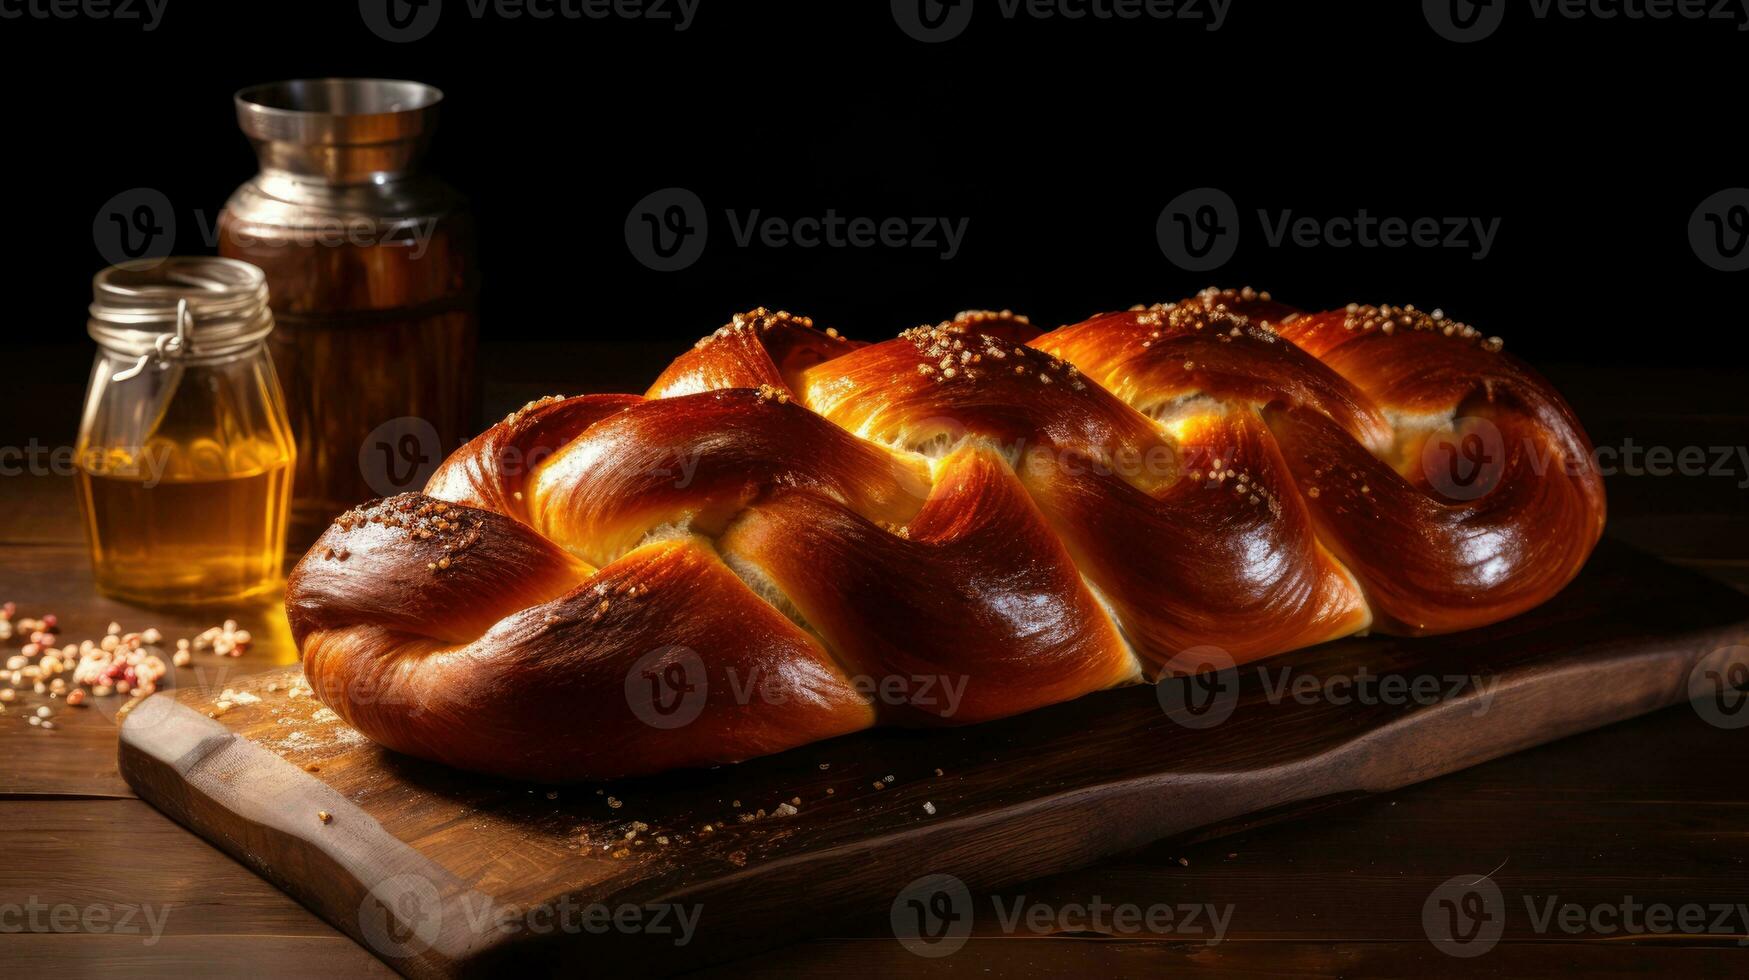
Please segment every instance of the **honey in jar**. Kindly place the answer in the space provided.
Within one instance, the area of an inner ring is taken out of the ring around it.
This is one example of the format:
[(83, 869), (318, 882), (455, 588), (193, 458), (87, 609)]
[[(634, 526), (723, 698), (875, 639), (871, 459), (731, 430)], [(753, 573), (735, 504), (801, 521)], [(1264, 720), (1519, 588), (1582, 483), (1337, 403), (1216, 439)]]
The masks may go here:
[(246, 263), (218, 258), (174, 258), (131, 263), (105, 270), (96, 277), (89, 332), (99, 343), (76, 451), (77, 483), (98, 589), (111, 597), (147, 606), (194, 606), (236, 602), (280, 589), (295, 452), (276, 376), (265, 342), (273, 327), (262, 271)]

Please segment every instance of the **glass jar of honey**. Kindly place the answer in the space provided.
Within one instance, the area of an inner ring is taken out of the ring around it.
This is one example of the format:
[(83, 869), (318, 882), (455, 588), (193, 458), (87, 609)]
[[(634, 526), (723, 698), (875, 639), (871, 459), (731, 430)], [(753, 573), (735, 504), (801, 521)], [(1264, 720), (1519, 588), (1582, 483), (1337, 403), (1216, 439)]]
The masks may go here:
[(76, 446), (77, 483), (98, 590), (117, 599), (149, 606), (196, 606), (233, 602), (274, 592), (280, 585), (295, 447), (266, 341), (274, 327), (264, 273), (249, 263), (212, 256), (139, 260), (106, 269), (95, 276), (88, 331), (98, 345)]

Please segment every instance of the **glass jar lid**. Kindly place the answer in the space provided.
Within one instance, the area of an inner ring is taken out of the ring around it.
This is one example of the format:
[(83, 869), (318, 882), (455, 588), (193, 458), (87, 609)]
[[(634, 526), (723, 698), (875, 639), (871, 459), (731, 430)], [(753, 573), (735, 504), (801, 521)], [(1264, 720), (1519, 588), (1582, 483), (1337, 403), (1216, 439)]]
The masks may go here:
[(141, 367), (152, 357), (201, 357), (232, 353), (259, 342), (272, 331), (274, 323), (268, 304), (268, 290), (264, 273), (252, 264), (229, 258), (184, 256), (132, 261), (104, 269), (94, 277), (88, 332), (101, 346), (118, 353), (142, 358)]

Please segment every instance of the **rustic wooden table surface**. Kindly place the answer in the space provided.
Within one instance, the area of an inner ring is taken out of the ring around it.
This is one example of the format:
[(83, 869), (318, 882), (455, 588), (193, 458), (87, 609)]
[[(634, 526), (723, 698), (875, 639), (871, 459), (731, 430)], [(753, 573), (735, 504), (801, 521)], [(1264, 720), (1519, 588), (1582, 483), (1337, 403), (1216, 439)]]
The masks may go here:
[[(1713, 725), (1691, 707), (1678, 707), (1400, 791), (1207, 841), (1169, 841), (1097, 866), (979, 896), (971, 940), (949, 957), (923, 959), (892, 938), (886, 922), (872, 922), (726, 966), (717, 971), (826, 976), (852, 973), (1133, 975), (1167, 971), (1277, 975), (1541, 974), (1660, 971), (1672, 975), (1749, 974), (1749, 781), (1740, 777), (1749, 731)], [(0, 715), (0, 836), (10, 852), (0, 863), (0, 973), (301, 976), (389, 975), (383, 963), (270, 885), (134, 797), (116, 773), (115, 698), (72, 709), (54, 702), (53, 731), (27, 725), (27, 714), (43, 699), (24, 695)], [(1749, 415), (1742, 373), (1587, 369), (1551, 370), (1620, 472), (1611, 476), (1611, 534), (1749, 591), (1749, 454)], [(112, 619), (133, 630), (155, 625), (169, 637), (192, 635), (217, 617), (144, 612), (95, 595), (69, 478), (10, 467), (0, 477), (0, 600), (17, 601), (22, 615), (58, 614), (66, 638), (98, 637)], [(1458, 876), (1497, 882), (1504, 899), (1504, 937), (1478, 959), (1455, 959), (1429, 943), (1422, 913), (1436, 887)], [(222, 688), (231, 677), (296, 660), (281, 615), (270, 605), (232, 611), (259, 639), (243, 658), (200, 657), (173, 680)], [(1227, 917), (1223, 942), (1211, 943), (1208, 920), (1152, 932), (1085, 928), (1080, 910), (1201, 906)], [(1694, 474), (1664, 473), (1651, 448), (1703, 447), (1707, 464)], [(535, 385), (488, 388), (488, 407), (500, 409), (538, 392)], [(1659, 925), (1666, 905), (1679, 932), (1635, 933), (1633, 924)], [(1024, 914), (1018, 927), (1003, 921), (1018, 906)]]

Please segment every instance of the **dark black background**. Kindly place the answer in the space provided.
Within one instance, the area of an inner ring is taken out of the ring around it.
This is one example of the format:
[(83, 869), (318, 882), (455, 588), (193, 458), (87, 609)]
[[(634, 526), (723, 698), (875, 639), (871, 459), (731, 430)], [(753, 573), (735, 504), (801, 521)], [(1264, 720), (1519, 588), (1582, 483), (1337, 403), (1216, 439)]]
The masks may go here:
[[(118, 191), (156, 187), (176, 205), (180, 252), (211, 251), (199, 232), (256, 164), (235, 123), (230, 95), (245, 84), (298, 76), (370, 75), (430, 81), (448, 94), (429, 167), (468, 193), (479, 212), (485, 275), (482, 336), (488, 345), (528, 341), (604, 340), (694, 339), (751, 304), (788, 307), (867, 339), (968, 307), (1014, 307), (1048, 326), (1130, 303), (1178, 298), (1208, 283), (1257, 285), (1306, 308), (1360, 301), (1442, 306), (1534, 360), (1717, 364), (1739, 327), (1735, 275), (1706, 267), (1688, 245), (1687, 220), (1703, 197), (1745, 183), (1739, 102), (1749, 37), (1727, 22), (1534, 19), (1515, 5), (1494, 37), (1460, 46), (1435, 35), (1417, 3), (1234, 3), (1221, 31), (1179, 21), (1005, 21), (986, 0), (961, 38), (928, 46), (902, 34), (886, 1), (773, 3), (704, 0), (690, 31), (653, 21), (471, 18), (464, 0), (449, 0), (434, 34), (400, 45), (375, 37), (351, 0), (205, 3), (171, 0), (158, 30), (91, 20), (0, 20), (0, 80), (8, 93), (8, 327), (14, 348), (83, 381), (83, 317), (91, 274), (104, 264), (92, 240), (92, 217)], [(722, 209), (779, 215), (966, 216), (967, 242), (952, 262), (929, 250), (734, 247)], [(1254, 218), (1259, 207), (1314, 216), (1500, 217), (1494, 253), (1476, 262), (1465, 249), (1268, 248)], [(1172, 267), (1155, 242), (1155, 221), (1168, 199), (1200, 185), (1225, 189), (1247, 217), (1237, 255), (1219, 272), (1192, 275)], [(695, 190), (712, 214), (711, 246), (692, 268), (666, 275), (645, 269), (627, 251), (622, 228), (634, 201), (668, 185)]]

